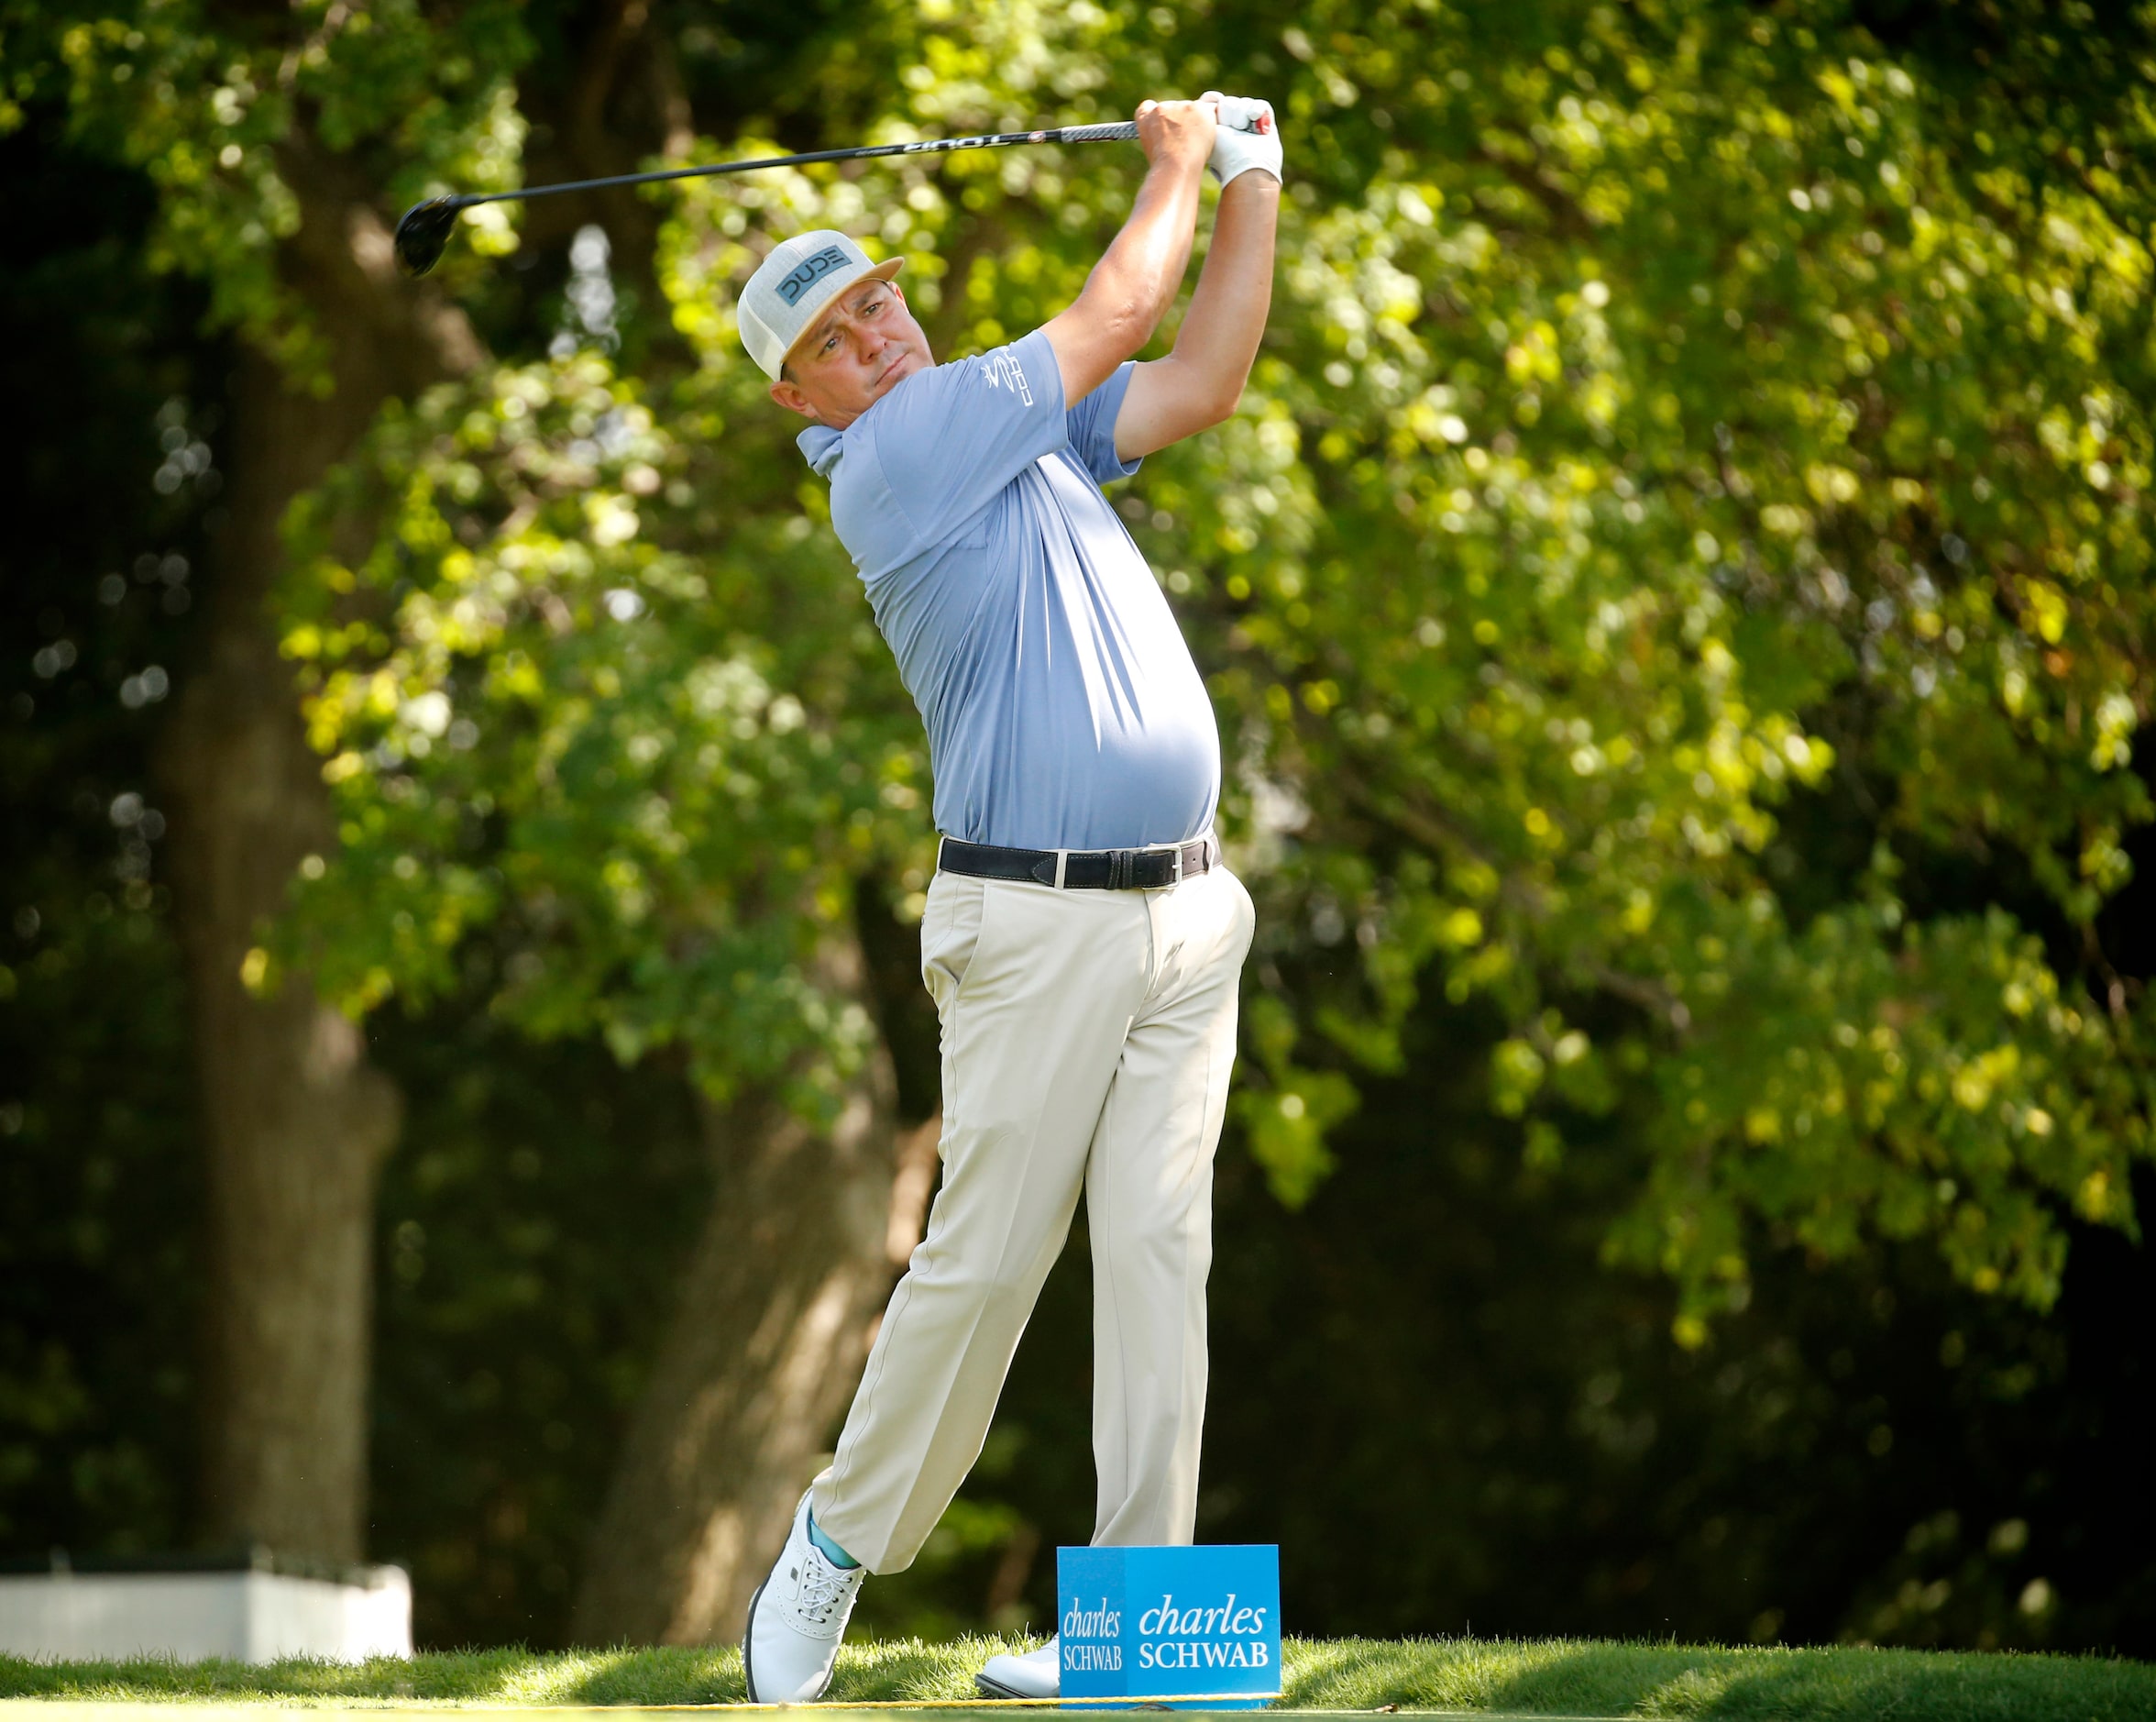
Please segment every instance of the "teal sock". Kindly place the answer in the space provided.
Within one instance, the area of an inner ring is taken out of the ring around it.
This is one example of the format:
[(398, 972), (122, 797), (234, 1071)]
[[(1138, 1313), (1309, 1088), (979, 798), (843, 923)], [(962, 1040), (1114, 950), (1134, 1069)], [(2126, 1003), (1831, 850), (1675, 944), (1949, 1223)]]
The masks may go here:
[(860, 1564), (817, 1526), (811, 1508), (808, 1527), (809, 1539), (816, 1548), (836, 1565), (843, 1569), (852, 1569)]

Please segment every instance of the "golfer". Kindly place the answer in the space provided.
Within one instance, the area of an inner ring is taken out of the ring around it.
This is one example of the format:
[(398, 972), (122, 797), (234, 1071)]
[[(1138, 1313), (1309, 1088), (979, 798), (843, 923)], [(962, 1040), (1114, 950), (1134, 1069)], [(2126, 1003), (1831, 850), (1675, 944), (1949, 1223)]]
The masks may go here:
[[(1187, 1544), (1193, 1538), (1204, 1394), (1212, 1168), (1234, 1051), (1239, 970), (1253, 933), (1253, 907), (1211, 834), (1220, 779), (1218, 734), (1207, 694), (1153, 575), (1101, 491), (1152, 452), (1234, 412), (1269, 313), (1282, 152), (1269, 106), (1210, 94), (1197, 102), (1145, 103), (1135, 115), (1149, 169), (1130, 215), (1074, 304), (1031, 335), (981, 356), (938, 366), (894, 276), (837, 231), (810, 232), (776, 248), (741, 295), (740, 334), (780, 404), (811, 420), (798, 445), (830, 488), (831, 516), (929, 731), (940, 851), (921, 927), (923, 975), (941, 1019), (943, 1179), (922, 1241), (892, 1297), (832, 1461), (801, 1500), (779, 1559), (752, 1604), (742, 1648), (752, 1700), (788, 1704), (822, 1696), (863, 1575), (908, 1567), (978, 1456), (1014, 1351), (1084, 1190), (1094, 1266), (1095, 1545)], [(1223, 184), (1212, 246), (1172, 354), (1132, 365), (1181, 287), (1208, 165)], [(990, 1660), (979, 1683), (998, 1696), (1058, 1695), (1057, 1643)]]

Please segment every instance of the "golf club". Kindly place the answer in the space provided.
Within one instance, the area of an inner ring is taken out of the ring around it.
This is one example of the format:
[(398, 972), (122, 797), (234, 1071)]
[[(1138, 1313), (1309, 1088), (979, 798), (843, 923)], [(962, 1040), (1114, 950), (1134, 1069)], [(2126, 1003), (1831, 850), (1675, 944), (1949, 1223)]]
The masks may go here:
[(1122, 122), (824, 150), (771, 158), (627, 174), (532, 187), (517, 191), (429, 198), (411, 207), (399, 221), (393, 244), (401, 265), (412, 277), (424, 275), (440, 258), (458, 214), (465, 208), (491, 202), (522, 200), (546, 195), (832, 161), (1037, 144), (1075, 143), (1136, 139), (1138, 131), (1134, 122)]

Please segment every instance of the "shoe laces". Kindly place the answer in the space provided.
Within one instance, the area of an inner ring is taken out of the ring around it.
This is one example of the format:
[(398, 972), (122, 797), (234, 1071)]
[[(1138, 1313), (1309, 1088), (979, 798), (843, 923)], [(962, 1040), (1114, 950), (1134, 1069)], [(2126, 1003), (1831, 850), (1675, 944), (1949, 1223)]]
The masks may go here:
[(805, 1554), (800, 1564), (795, 1600), (795, 1612), (804, 1626), (829, 1628), (843, 1606), (849, 1603), (864, 1569), (838, 1569), (813, 1549)]

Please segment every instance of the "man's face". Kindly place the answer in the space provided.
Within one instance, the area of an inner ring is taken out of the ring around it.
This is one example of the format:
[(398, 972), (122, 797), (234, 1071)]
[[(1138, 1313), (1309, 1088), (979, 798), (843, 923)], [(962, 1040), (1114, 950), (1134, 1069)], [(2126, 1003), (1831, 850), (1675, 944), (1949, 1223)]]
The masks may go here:
[(779, 404), (835, 429), (843, 429), (905, 378), (934, 364), (926, 337), (896, 283), (871, 278), (840, 293), (793, 348), (785, 374), (770, 387), (771, 397)]

